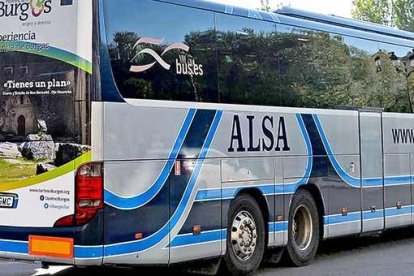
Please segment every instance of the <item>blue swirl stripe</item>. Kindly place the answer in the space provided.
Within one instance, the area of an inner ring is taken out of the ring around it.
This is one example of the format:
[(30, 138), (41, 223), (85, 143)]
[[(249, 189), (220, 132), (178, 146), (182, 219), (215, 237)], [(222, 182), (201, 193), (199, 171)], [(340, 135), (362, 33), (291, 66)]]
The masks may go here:
[(225, 199), (234, 199), (241, 189), (251, 188), (255, 188), (261, 191), (262, 194), (268, 196), (272, 195), (291, 194), (295, 192), (300, 186), (307, 184), (312, 171), (313, 164), (313, 160), (312, 156), (313, 154), (311, 142), (309, 135), (307, 131), (302, 117), (300, 114), (296, 114), (296, 119), (300, 128), (303, 139), (304, 137), (307, 153), (307, 163), (303, 177), (297, 181), (292, 183), (276, 183), (257, 185), (232, 187), (230, 188), (223, 188), (207, 189), (199, 190), (196, 197), (196, 201), (209, 201)]
[(410, 215), (412, 212), (413, 205), (409, 205), (411, 206), (404, 206), (400, 209), (394, 208), (396, 207), (390, 208), (385, 209), (385, 216), (388, 217), (393, 217), (406, 215)]
[(171, 152), (165, 165), (161, 173), (158, 178), (150, 188), (143, 193), (139, 195), (132, 197), (121, 197), (106, 189), (104, 193), (105, 203), (111, 206), (119, 209), (126, 210), (136, 209), (141, 207), (146, 204), (150, 201), (157, 195), (164, 185), (173, 167), (180, 150), (191, 125), (191, 123), (195, 115), (196, 111), (195, 109), (190, 109), (187, 115), (180, 131)]
[(29, 250), (28, 242), (26, 241), (3, 240), (0, 240), (0, 252), (8, 252), (18, 254), (23, 254), (27, 255)]
[(223, 240), (226, 240), (227, 230), (225, 229), (218, 230), (207, 231), (196, 235), (192, 233), (188, 234), (179, 235), (174, 238), (170, 244), (170, 247), (179, 247), (193, 245), (198, 245), (211, 242), (215, 242)]
[[(360, 222), (361, 220), (361, 213), (359, 210), (358, 212), (348, 213), (348, 215), (344, 216), (341, 214), (329, 215), (324, 217), (324, 225), (331, 225), (347, 223)], [(410, 215), (412, 211), (413, 205), (407, 205), (409, 206), (403, 206), (400, 210), (395, 207), (387, 208), (385, 210), (385, 217), (390, 218), (399, 216)], [(375, 213), (370, 210), (364, 211), (362, 213), (362, 218), (365, 220), (384, 219), (384, 209), (377, 209)]]
[(413, 176), (396, 176), (381, 178), (368, 178), (362, 179), (362, 183), (360, 179), (353, 177), (346, 173), (339, 163), (336, 159), (332, 149), (330, 145), (324, 130), (321, 122), (318, 116), (314, 114), (313, 117), (319, 133), (330, 160), (335, 170), (344, 182), (353, 187), (357, 188), (361, 188), (361, 183), (363, 188), (387, 186), (400, 185), (410, 185), (414, 178)]
[[(195, 235), (191, 233), (187, 234), (179, 235), (174, 238), (169, 247), (180, 247), (192, 245), (200, 245), (204, 243), (221, 241), (226, 239), (227, 231), (226, 229), (219, 229), (217, 230), (207, 231), (202, 233), (198, 235)], [(288, 221), (283, 221), (281, 222), (272, 222), (268, 224), (269, 233), (277, 233), (286, 232), (288, 229)]]
[(338, 214), (326, 216), (324, 218), (324, 224), (327, 225), (332, 225), (350, 222), (354, 222), (358, 221), (361, 222), (361, 212), (360, 211), (356, 212), (348, 213), (347, 216), (343, 216), (342, 214)]
[(319, 118), (317, 115), (313, 115), (313, 118), (318, 130), (319, 134), (321, 138), (329, 159), (332, 165), (337, 173), (341, 178), (341, 179), (349, 185), (350, 185), (356, 188), (360, 188), (361, 183), (359, 178), (352, 177), (343, 170), (339, 163), (336, 159), (328, 141), (324, 131), (323, 127)]
[[(204, 243), (217, 241), (225, 239), (227, 233), (226, 229), (218, 229), (202, 233), (201, 236), (194, 236), (190, 237), (190, 234), (180, 235), (175, 237), (170, 245), (172, 247), (190, 245), (195, 245)], [(0, 252), (5, 252), (26, 255), (28, 255), (28, 241), (0, 240)], [(361, 212), (354, 212), (344, 216), (341, 214), (329, 215), (324, 217), (324, 221), (325, 225), (334, 225), (348, 223), (361, 222)], [(99, 258), (103, 257), (102, 252), (102, 246), (81, 246), (75, 245), (75, 258), (83, 259), (92, 258)], [(411, 212), (414, 205), (410, 205), (404, 206), (400, 210), (395, 207), (385, 209), (385, 214), (387, 218), (398, 217), (398, 216), (411, 215)], [(136, 240), (128, 243), (111, 245), (113, 249), (117, 248), (119, 253), (113, 255), (118, 255), (135, 252), (135, 251), (130, 252), (125, 249), (133, 249), (137, 247)], [(288, 230), (288, 224), (287, 220), (282, 222), (273, 222), (269, 223), (269, 232), (284, 232)], [(364, 219), (374, 219), (383, 217), (383, 209), (373, 213), (370, 210), (362, 212)], [(108, 256), (108, 252), (105, 252), (104, 256)]]
[[(379, 219), (383, 219), (384, 217), (384, 210), (382, 209), (378, 210), (374, 211), (376, 212), (372, 212), (371, 210), (367, 211), (365, 211), (362, 213), (362, 217), (364, 221), (367, 220)], [(411, 207), (410, 209), (410, 214), (411, 212)]]
[(100, 246), (75, 246), (74, 251), (75, 258), (82, 259), (88, 259), (101, 258), (103, 255), (103, 245), (98, 245)]
[(272, 233), (278, 233), (288, 231), (288, 221), (283, 221), (279, 222), (270, 222), (269, 225), (269, 232)]
[(290, 193), (294, 193), (299, 186), (307, 184), (312, 171), (313, 163), (313, 153), (311, 141), (309, 135), (302, 117), (300, 114), (296, 114), (296, 118), (300, 128), (303, 139), (304, 137), (307, 153), (307, 164), (304, 175), (300, 180), (294, 183), (289, 184), (285, 184), (285, 192)]
[(175, 227), (181, 218), (185, 210), (188, 205), (196, 183), (206, 157), (222, 117), (223, 111), (217, 111), (200, 153), (199, 158), (197, 161), (181, 200), (176, 210), (169, 220), (159, 231), (148, 237), (142, 240), (115, 244), (106, 245), (104, 255), (107, 256), (112, 256), (140, 252), (148, 249), (156, 245), (169, 235), (171, 229)]
[(401, 185), (409, 185), (412, 183), (414, 183), (414, 177), (412, 176), (395, 176), (393, 177), (387, 177), (384, 179), (385, 183), (386, 186)]

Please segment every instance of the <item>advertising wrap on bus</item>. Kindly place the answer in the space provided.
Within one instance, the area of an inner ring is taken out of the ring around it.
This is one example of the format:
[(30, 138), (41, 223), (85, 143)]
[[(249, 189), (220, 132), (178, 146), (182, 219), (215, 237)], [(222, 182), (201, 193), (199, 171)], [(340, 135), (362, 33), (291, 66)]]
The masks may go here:
[(90, 160), (91, 156), (90, 117), (90, 104), (89, 95), (92, 70), (92, 1), (68, 0), (0, 0), (0, 198), (0, 225), (11, 227), (53, 227), (57, 219), (74, 214), (74, 186), (75, 172), (79, 165)]

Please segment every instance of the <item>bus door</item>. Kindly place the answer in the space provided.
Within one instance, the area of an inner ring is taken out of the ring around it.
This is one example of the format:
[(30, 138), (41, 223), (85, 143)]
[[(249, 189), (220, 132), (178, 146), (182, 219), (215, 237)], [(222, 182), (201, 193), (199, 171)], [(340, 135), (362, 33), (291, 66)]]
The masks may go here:
[(365, 232), (380, 230), (384, 230), (384, 200), (383, 155), (382, 122), (382, 115), (381, 111), (375, 110), (363, 110), (359, 112), (360, 132), (360, 147), (361, 169), (362, 206), (362, 231)]

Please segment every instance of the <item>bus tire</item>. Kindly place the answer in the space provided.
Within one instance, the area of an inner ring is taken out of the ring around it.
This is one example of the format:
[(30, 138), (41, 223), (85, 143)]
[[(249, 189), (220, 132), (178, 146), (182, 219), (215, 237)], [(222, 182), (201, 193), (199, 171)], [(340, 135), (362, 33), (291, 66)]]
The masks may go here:
[(293, 197), (289, 213), (288, 228), (288, 241), (286, 253), (288, 263), (295, 266), (304, 266), (309, 264), (314, 259), (319, 245), (320, 237), (320, 232), (319, 217), (316, 204), (311, 194), (305, 190), (299, 190)]
[(228, 222), (226, 244), (226, 253), (224, 257), (228, 271), (232, 275), (251, 275), (257, 270), (262, 261), (265, 249), (266, 233), (264, 218), (261, 210), (258, 204), (254, 198), (246, 194), (242, 194), (235, 199), (231, 204), (228, 213)]

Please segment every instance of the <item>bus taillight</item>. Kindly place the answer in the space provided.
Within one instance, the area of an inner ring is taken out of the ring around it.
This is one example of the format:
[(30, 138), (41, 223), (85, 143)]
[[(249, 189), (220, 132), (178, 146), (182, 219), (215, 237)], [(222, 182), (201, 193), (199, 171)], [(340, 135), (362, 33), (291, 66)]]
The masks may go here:
[(84, 224), (90, 221), (96, 214), (98, 210), (102, 209), (103, 205), (103, 168), (102, 163), (88, 163), (81, 166), (78, 170), (76, 178), (76, 191), (75, 220), (75, 224), (80, 225)]
[(102, 163), (96, 162), (86, 163), (79, 168), (76, 175), (75, 188), (75, 215), (65, 217), (58, 220), (55, 224), (56, 227), (61, 227), (86, 224), (94, 217), (99, 210), (103, 208), (103, 167)]

